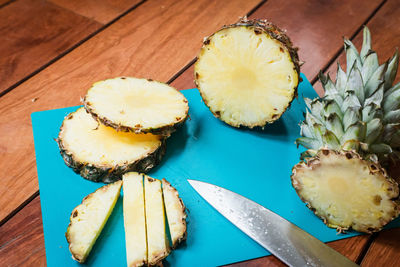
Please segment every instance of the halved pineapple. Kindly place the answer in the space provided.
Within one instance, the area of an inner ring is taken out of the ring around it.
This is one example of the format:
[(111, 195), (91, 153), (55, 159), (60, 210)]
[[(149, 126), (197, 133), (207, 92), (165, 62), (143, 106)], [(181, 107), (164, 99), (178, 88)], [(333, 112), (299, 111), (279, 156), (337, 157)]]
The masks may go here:
[(106, 185), (98, 189), (84, 198), (81, 204), (79, 205), (71, 212), (70, 223), (67, 229), (66, 238), (69, 244), (69, 249), (72, 255), (73, 259), (81, 263), (85, 262), (85, 261), (102, 230), (108, 219), (115, 205), (120, 194), (120, 190), (122, 182), (118, 181), (111, 184)]
[(135, 172), (131, 172), (123, 175), (123, 190), (124, 194), (123, 203), (123, 209), (125, 232), (127, 263), (127, 267), (142, 266), (147, 265), (147, 247), (146, 228), (144, 191), (143, 184), (143, 175)]
[(145, 195), (145, 201), (146, 219), (147, 231), (148, 253), (148, 264), (151, 266), (155, 265), (160, 262), (166, 257), (167, 257), (170, 251), (169, 246), (169, 242), (166, 233), (164, 207), (164, 205), (160, 180), (155, 179), (144, 175)]
[(171, 237), (172, 247), (174, 248), (182, 241), (186, 239), (186, 218), (185, 207), (177, 191), (167, 180), (163, 179), (162, 182), (162, 188), (163, 194), (166, 213)]
[(258, 126), (262, 127), (277, 120), (289, 106), (292, 100), (297, 94), (297, 88), (299, 81), (299, 64), (297, 49), (293, 48), (290, 39), (276, 26), (264, 20), (248, 20), (244, 18), (237, 23), (224, 27), (206, 39), (195, 64), (195, 81), (205, 103), (216, 117), (229, 124), (236, 127), (245, 126), (251, 128)]
[(321, 149), (317, 155), (307, 162), (302, 162), (294, 166), (291, 177), (293, 185), (300, 197), (314, 213), (318, 216), (330, 227), (336, 228), (340, 231), (346, 230), (351, 228), (357, 231), (370, 233), (378, 231), (399, 214), (399, 189), (394, 180), (388, 177), (384, 169), (377, 163), (373, 163), (363, 159), (357, 153), (348, 151), (336, 151), (325, 149)]
[(146, 172), (158, 164), (165, 152), (165, 145), (163, 137), (151, 134), (136, 134), (129, 132), (121, 132), (97, 122), (91, 115), (86, 112), (84, 108), (79, 108), (78, 110), (70, 114), (65, 118), (60, 130), (59, 136), (57, 140), (65, 163), (75, 171), (85, 178), (93, 181), (110, 182), (120, 179), (122, 174), (129, 171), (135, 171)]
[(112, 127), (120, 131), (147, 132), (162, 135), (169, 135), (178, 127), (184, 123), (188, 115), (188, 102), (184, 96), (174, 88), (166, 84), (151, 80), (126, 77), (121, 77), (97, 82), (89, 89), (83, 101), (87, 111), (97, 118), (104, 124)]

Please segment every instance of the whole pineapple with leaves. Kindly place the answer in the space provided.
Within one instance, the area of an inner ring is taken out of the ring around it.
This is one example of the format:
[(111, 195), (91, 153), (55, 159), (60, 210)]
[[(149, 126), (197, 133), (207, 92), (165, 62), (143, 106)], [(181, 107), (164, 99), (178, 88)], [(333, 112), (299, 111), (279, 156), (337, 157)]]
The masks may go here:
[(397, 71), (399, 58), (397, 50), (391, 59), (380, 66), (376, 52), (371, 49), (371, 38), (369, 30), (365, 26), (362, 48), (360, 54), (351, 41), (345, 39), (344, 43), (347, 63), (346, 73), (338, 63), (336, 82), (331, 81), (331, 77), (320, 74), (320, 79), (325, 91), (325, 97), (312, 100), (305, 99), (308, 110), (305, 115), (305, 119), (301, 125), (301, 138), (297, 139), (296, 143), (309, 149), (302, 154), (302, 161), (293, 167), (291, 179), (293, 185), (301, 199), (330, 227), (343, 231), (351, 228), (357, 231), (370, 233), (378, 231), (400, 214), (399, 186), (387, 173), (383, 167), (389, 159), (395, 158), (399, 155), (400, 141), (400, 83), (393, 85)]

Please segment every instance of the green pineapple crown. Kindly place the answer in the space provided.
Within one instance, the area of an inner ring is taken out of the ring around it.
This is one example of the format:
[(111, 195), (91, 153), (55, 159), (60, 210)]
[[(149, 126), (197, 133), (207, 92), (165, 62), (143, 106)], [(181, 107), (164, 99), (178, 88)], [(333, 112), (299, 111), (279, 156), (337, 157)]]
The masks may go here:
[(397, 155), (400, 147), (400, 83), (393, 85), (397, 72), (399, 56), (397, 50), (392, 58), (383, 64), (379, 65), (377, 53), (371, 49), (371, 36), (368, 28), (364, 26), (363, 35), (363, 45), (360, 53), (349, 39), (344, 39), (344, 47), (346, 54), (347, 67), (345, 73), (338, 62), (336, 82), (334, 83), (329, 76), (320, 72), (319, 77), (325, 91), (324, 97), (312, 100), (305, 97), (307, 108), (304, 120), (301, 124), (301, 137), (296, 140), (297, 145), (301, 145), (308, 149), (302, 154), (302, 158), (315, 155), (320, 148), (326, 148), (334, 150), (353, 150), (365, 157), (375, 161), (385, 159), (389, 156)]

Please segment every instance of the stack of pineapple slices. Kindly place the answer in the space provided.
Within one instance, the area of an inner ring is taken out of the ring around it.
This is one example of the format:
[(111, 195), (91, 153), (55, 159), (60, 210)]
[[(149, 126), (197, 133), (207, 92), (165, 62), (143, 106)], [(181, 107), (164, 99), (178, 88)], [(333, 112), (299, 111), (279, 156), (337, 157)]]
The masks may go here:
[(299, 61), (296, 48), (294, 48), (288, 36), (276, 26), (265, 20), (249, 20), (245, 17), (235, 24), (224, 27), (204, 40), (204, 42), (195, 65), (195, 80), (204, 102), (215, 116), (230, 125), (236, 127), (244, 126), (249, 128), (262, 127), (279, 119), (297, 94), (297, 87), (300, 79), (299, 75), (300, 71)]
[[(123, 175), (123, 181), (118, 181), (100, 188), (83, 199), (82, 203), (73, 210), (70, 219), (70, 223), (66, 232), (66, 236), (73, 259), (81, 263), (85, 261), (108, 219), (120, 194), (121, 185), (123, 184), (124, 195), (123, 200), (123, 208), (126, 244), (127, 266), (153, 266), (159, 264), (170, 252), (171, 248), (175, 248), (178, 244), (186, 238), (186, 220), (185, 207), (176, 189), (164, 179), (161, 181), (136, 172), (130, 172)], [(167, 237), (165, 219), (167, 219), (171, 240), (171, 246)], [(165, 217), (164, 210), (167, 212)]]
[(165, 139), (174, 131), (185, 122), (188, 115), (188, 102), (184, 96), (175, 89), (165, 84), (151, 80), (123, 77), (96, 82), (88, 91), (83, 101), (85, 108), (80, 108), (66, 117), (62, 125), (57, 140), (61, 153), (66, 164), (86, 179), (108, 183), (121, 179), (121, 175), (129, 171), (147, 172), (159, 163), (165, 152)]

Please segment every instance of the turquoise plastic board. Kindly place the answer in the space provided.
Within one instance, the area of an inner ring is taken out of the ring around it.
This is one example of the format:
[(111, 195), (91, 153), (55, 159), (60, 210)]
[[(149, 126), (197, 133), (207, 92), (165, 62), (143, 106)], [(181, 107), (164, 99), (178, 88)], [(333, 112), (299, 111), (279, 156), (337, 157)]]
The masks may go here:
[[(236, 129), (225, 124), (214, 117), (202, 101), (196, 89), (182, 91), (190, 103), (190, 117), (184, 127), (180, 129), (167, 140), (167, 152), (160, 165), (148, 174), (159, 179), (164, 177), (177, 188), (188, 210), (188, 241), (168, 257), (166, 266), (214, 266), (242, 261), (270, 254), (239, 230), (207, 204), (188, 184), (187, 179), (195, 179), (205, 181), (231, 190), (251, 199), (268, 208), (325, 242), (354, 236), (355, 233), (337, 235), (336, 231), (325, 226), (299, 199), (290, 183), (291, 167), (298, 162), (300, 152), (294, 143), (299, 134), (299, 123), (302, 119), (305, 108), (302, 96), (314, 98), (316, 94), (304, 75), (303, 80), (299, 87), (299, 98), (294, 100), (290, 108), (278, 121), (262, 130)], [(83, 179), (64, 164), (55, 140), (64, 117), (78, 107), (67, 108), (33, 113), (32, 118), (40, 192), (47, 262), (48, 266), (78, 266), (79, 264), (72, 260), (65, 237), (70, 214), (74, 207), (81, 203), (82, 198), (103, 185)], [(88, 259), (87, 266), (126, 266), (125, 241), (123, 225), (122, 202), (121, 197), (113, 213), (99, 238)], [(393, 225), (400, 225), (398, 221)]]

